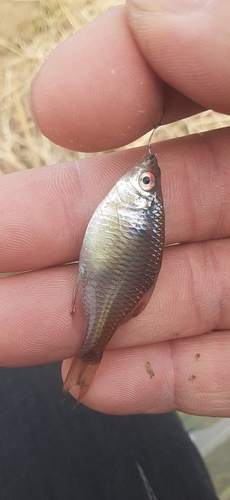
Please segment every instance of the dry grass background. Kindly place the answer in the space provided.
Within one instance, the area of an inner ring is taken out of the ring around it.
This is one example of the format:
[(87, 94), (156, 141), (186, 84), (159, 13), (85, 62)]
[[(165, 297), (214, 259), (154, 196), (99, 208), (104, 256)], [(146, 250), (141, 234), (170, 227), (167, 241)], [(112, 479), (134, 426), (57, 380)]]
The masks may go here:
[[(84, 157), (84, 153), (72, 152), (59, 147), (42, 136), (35, 126), (30, 112), (28, 99), (31, 79), (47, 56), (56, 46), (108, 8), (123, 3), (118, 0), (48, 0), (37, 0), (0, 0), (1, 17), (0, 22), (0, 174), (41, 166), (75, 158)], [(230, 125), (230, 118), (209, 111), (201, 115), (169, 125), (157, 131), (154, 140), (162, 140), (222, 126)], [(133, 143), (134, 146), (147, 142), (147, 136)]]
[(29, 92), (31, 80), (47, 56), (55, 47), (92, 20), (104, 10), (121, 2), (113, 0), (58, 0), (22, 1), (16, 0), (0, 1), (1, 20), (0, 25), (0, 170), (1, 174), (33, 167), (37, 167), (62, 161), (85, 156), (83, 153), (74, 153), (54, 145), (40, 134), (33, 122), (29, 107)]

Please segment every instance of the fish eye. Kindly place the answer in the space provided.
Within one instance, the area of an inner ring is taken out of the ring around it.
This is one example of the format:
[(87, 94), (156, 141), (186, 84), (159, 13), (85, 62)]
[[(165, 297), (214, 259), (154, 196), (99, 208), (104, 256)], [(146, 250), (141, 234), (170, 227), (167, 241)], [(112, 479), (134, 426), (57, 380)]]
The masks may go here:
[(150, 191), (154, 188), (156, 184), (155, 175), (151, 172), (145, 172), (140, 175), (139, 182), (140, 187), (145, 191)]

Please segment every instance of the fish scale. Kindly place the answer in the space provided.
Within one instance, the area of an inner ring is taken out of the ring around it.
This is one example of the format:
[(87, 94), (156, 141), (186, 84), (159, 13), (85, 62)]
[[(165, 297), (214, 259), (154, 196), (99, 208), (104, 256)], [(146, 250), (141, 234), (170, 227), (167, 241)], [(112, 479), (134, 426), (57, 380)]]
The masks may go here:
[(160, 171), (155, 155), (147, 155), (124, 176), (120, 179), (95, 211), (87, 227), (80, 254), (76, 293), (82, 300), (87, 326), (83, 341), (71, 365), (63, 387), (63, 396), (77, 383), (80, 387), (79, 400), (83, 398), (89, 387), (99, 366), (105, 347), (119, 326), (139, 314), (146, 306), (156, 282), (161, 265), (164, 242), (164, 211), (161, 187)]

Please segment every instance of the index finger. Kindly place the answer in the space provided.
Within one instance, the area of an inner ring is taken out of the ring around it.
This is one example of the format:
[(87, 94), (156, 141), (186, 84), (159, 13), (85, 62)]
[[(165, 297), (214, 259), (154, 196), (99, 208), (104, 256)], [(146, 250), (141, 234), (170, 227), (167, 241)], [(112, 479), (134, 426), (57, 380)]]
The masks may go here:
[[(128, 150), (50, 167), (9, 174), (0, 178), (0, 249), (0, 272), (21, 271), (56, 265), (77, 260), (86, 226), (95, 208), (119, 178), (137, 162), (146, 152), (146, 148), (137, 148), (133, 150)], [(158, 162), (162, 171), (162, 185), (164, 197), (166, 217), (166, 244), (222, 238), (229, 237), (230, 221), (228, 215), (230, 208), (230, 176), (228, 156), (229, 129), (215, 131), (157, 144)]]

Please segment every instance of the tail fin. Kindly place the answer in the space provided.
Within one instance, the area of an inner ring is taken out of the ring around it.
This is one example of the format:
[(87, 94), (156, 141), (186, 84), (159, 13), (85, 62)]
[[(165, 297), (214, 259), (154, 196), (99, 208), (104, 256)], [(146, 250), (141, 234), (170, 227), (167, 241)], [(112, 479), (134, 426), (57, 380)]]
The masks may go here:
[(94, 364), (89, 363), (85, 362), (79, 357), (75, 356), (72, 362), (63, 386), (62, 397), (62, 405), (66, 396), (70, 390), (74, 385), (79, 385), (80, 389), (78, 398), (78, 402), (80, 402), (87, 392), (91, 384), (100, 363)]

